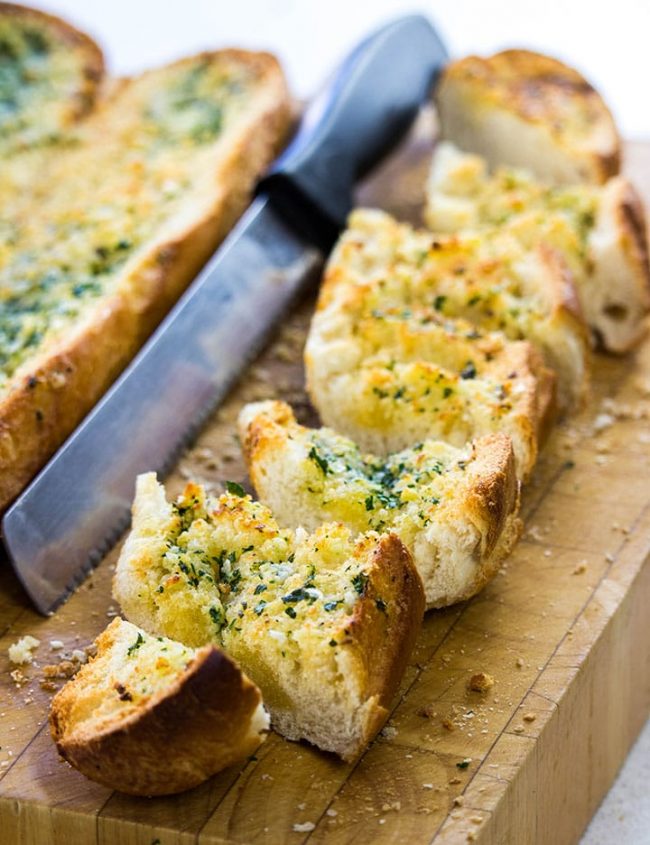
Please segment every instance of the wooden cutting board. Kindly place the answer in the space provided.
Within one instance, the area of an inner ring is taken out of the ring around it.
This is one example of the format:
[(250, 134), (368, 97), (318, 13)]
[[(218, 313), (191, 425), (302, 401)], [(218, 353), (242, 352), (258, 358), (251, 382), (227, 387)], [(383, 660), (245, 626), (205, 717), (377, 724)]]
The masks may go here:
[[(650, 567), (645, 565), (650, 546), (650, 342), (634, 355), (624, 359), (595, 358), (593, 400), (590, 407), (555, 430), (523, 499), (527, 532), (501, 573), (474, 601), (428, 615), (386, 729), (356, 764), (347, 765), (306, 745), (287, 742), (273, 733), (250, 761), (181, 796), (159, 799), (132, 799), (87, 781), (57, 757), (46, 723), (50, 692), (40, 687), (44, 666), (89, 643), (116, 612), (109, 593), (116, 551), (109, 555), (94, 575), (53, 618), (44, 621), (31, 610), (6, 564), (0, 572), (0, 844), (117, 843), (121, 845), (170, 845), (174, 843), (401, 843), (562, 844), (576, 841), (613, 779), (650, 710)], [(190, 476), (219, 488), (224, 479), (246, 480), (234, 434), (234, 418), (243, 401), (276, 395), (292, 402), (303, 420), (310, 418), (299, 357), (313, 302), (298, 306), (279, 336), (227, 402), (210, 420), (194, 447), (181, 459), (168, 484), (175, 493)], [(361, 192), (361, 202), (383, 206), (406, 218), (417, 219), (433, 133), (425, 118), (406, 145)], [(11, 679), (7, 647), (25, 633), (41, 640), (33, 665)], [(628, 170), (650, 202), (650, 143), (628, 148)], [(468, 690), (468, 679), (477, 671), (491, 674), (495, 685), (484, 694)], [(52, 651), (50, 640), (63, 640), (64, 651)]]

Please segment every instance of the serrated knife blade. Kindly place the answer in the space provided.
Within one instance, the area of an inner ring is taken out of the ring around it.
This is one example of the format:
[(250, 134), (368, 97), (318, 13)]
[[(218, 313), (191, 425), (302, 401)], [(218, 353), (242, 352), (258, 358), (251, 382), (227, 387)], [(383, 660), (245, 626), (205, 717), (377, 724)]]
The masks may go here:
[(205, 268), (115, 384), (42, 471), (6, 513), (2, 523), (4, 542), (15, 570), (38, 611), (50, 614), (101, 559), (127, 524), (137, 474), (151, 469), (163, 473), (261, 347), (296, 295), (314, 277), (351, 207), (354, 182), (380, 159), (409, 127), (448, 55), (430, 22), (417, 14), (392, 22), (361, 43), (348, 57), (324, 92), (308, 109), (293, 142), (259, 186), (259, 195)]

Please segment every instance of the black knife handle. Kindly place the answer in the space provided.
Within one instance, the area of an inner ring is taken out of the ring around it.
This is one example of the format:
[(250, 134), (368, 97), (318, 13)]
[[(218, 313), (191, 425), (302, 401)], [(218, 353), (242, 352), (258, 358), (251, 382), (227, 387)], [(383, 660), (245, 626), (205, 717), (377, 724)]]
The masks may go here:
[(345, 60), (332, 80), (306, 110), (294, 139), (258, 186), (258, 192), (266, 193), (290, 222), (321, 247), (328, 250), (343, 227), (352, 205), (352, 192), (355, 182), (373, 167), (406, 132), (448, 58), (445, 46), (431, 23), (422, 15), (411, 15), (389, 23), (362, 41)]

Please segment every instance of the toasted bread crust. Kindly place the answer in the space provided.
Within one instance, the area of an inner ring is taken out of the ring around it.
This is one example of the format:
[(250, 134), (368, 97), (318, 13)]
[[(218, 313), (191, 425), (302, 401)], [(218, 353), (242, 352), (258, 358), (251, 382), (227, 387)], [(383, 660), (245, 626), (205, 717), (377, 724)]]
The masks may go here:
[(273, 56), (233, 50), (220, 53), (251, 64), (259, 74), (269, 92), (264, 106), (254, 123), (235, 143), (221, 162), (217, 173), (212, 174), (215, 186), (213, 205), (183, 231), (166, 241), (158, 239), (121, 280), (115, 295), (101, 300), (91, 319), (73, 329), (46, 353), (29, 360), (17, 373), (10, 388), (0, 402), (0, 511), (8, 505), (97, 401), (142, 344), (227, 233), (246, 206), (254, 182), (274, 155), (288, 127), (289, 100), (281, 70)]
[[(343, 759), (353, 761), (381, 728), (389, 714), (389, 706), (397, 691), (416, 641), (425, 608), (425, 600), (422, 582), (404, 545), (394, 533), (382, 536), (373, 554), (372, 568), (362, 601), (357, 607), (349, 627), (352, 637), (359, 645), (359, 650), (368, 672), (368, 695), (373, 704), (365, 723), (365, 735), (356, 749), (350, 749), (342, 754)], [(395, 596), (395, 612), (389, 619), (385, 630), (381, 632), (376, 623), (376, 603), (385, 595)]]
[[(263, 739), (253, 726), (261, 701), (260, 691), (223, 652), (211, 645), (200, 649), (185, 671), (171, 683), (168, 690), (125, 718), (116, 717), (113, 723), (100, 730), (75, 725), (74, 709), (79, 690), (93, 671), (92, 661), (53, 698), (50, 714), (50, 729), (60, 755), (87, 777), (113, 789), (135, 795), (167, 795), (194, 787), (222, 769), (250, 755)], [(98, 656), (111, 647), (114, 622), (97, 638)]]
[(464, 149), (485, 155), (492, 167), (504, 164), (529, 167), (539, 175), (555, 182), (580, 182), (602, 183), (621, 169), (621, 144), (611, 113), (596, 90), (578, 71), (551, 57), (525, 50), (507, 50), (486, 58), (472, 56), (453, 62), (445, 69), (436, 96), (444, 136), (456, 142)]

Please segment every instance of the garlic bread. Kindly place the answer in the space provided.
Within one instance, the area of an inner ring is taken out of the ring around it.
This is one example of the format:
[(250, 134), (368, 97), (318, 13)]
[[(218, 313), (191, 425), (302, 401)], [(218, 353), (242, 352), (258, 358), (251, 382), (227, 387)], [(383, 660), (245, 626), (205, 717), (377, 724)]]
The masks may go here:
[(100, 48), (87, 36), (60, 19), (28, 7), (0, 2), (0, 169), (5, 177), (15, 165), (5, 159), (14, 155), (54, 146), (65, 141), (67, 132), (93, 107), (104, 72), (104, 62)]
[(479, 439), (462, 449), (430, 439), (385, 457), (362, 453), (352, 441), (327, 428), (310, 429), (298, 424), (288, 404), (272, 401), (246, 405), (240, 416), (240, 434), (251, 479), (259, 497), (283, 524), (313, 530), (325, 520), (338, 520), (357, 532), (390, 531), (399, 536), (412, 555), (423, 582), (427, 607), (443, 607), (473, 596), (492, 578), (518, 538), (522, 524), (518, 517), (519, 489), (509, 437), (498, 433)]
[[(333, 360), (339, 353), (338, 342), (346, 340), (346, 314), (352, 312), (357, 320), (388, 309), (433, 309), (443, 318), (462, 318), (476, 325), (481, 332), (501, 332), (511, 340), (527, 340), (541, 352), (545, 364), (557, 374), (558, 404), (563, 409), (582, 400), (587, 388), (589, 347), (587, 333), (577, 301), (571, 272), (557, 250), (543, 242), (531, 250), (525, 249), (519, 240), (507, 233), (484, 236), (437, 235), (402, 224), (380, 210), (355, 210), (329, 261), (307, 343), (305, 355), (309, 392), (323, 419), (336, 419), (336, 408), (325, 407), (319, 398), (327, 393), (318, 368), (323, 365), (323, 340), (327, 341)], [(347, 367), (346, 354), (334, 361), (333, 366)]]
[(554, 244), (569, 263), (574, 276), (583, 313), (597, 341), (608, 351), (620, 353), (629, 350), (643, 333), (644, 319), (650, 308), (650, 279), (645, 212), (636, 192), (627, 179), (618, 175), (602, 185), (550, 186), (536, 179), (528, 170), (501, 167), (490, 175), (485, 159), (462, 152), (452, 144), (443, 141), (435, 151), (427, 187), (426, 221), (434, 232), (488, 234), (493, 230), (508, 231), (528, 249), (543, 241)]
[(304, 739), (347, 760), (355, 757), (381, 728), (419, 628), (424, 608), (422, 584), (407, 550), (395, 535), (370, 532), (353, 540), (350, 530), (335, 522), (318, 526), (313, 534), (279, 528), (268, 509), (236, 489), (217, 498), (207, 497), (202, 487), (190, 483), (175, 504), (167, 501), (165, 491), (152, 473), (138, 478), (131, 530), (123, 547), (115, 572), (114, 593), (126, 617), (152, 634), (168, 636), (194, 648), (209, 643), (221, 646), (260, 688), (275, 729), (291, 740)]
[(484, 332), (466, 321), (443, 316), (433, 307), (373, 307), (369, 312), (362, 297), (351, 296), (319, 311), (313, 321), (306, 350), (309, 391), (324, 423), (346, 434), (363, 450), (385, 455), (426, 439), (439, 439), (459, 447), (480, 436), (500, 432), (511, 436), (519, 477), (526, 478), (535, 464), (539, 440), (548, 429), (554, 409), (554, 374), (544, 366), (538, 352), (526, 341), (508, 341), (500, 332)]
[(48, 191), (35, 203), (23, 204), (3, 195), (0, 200), (5, 239), (0, 247), (0, 510), (8, 504), (109, 386), (222, 239), (248, 201), (254, 181), (274, 155), (289, 123), (289, 101), (281, 70), (272, 56), (233, 50), (193, 56), (123, 83), (75, 130), (75, 142), (48, 162)]
[(621, 143), (612, 115), (600, 95), (578, 71), (555, 59), (535, 52), (514, 49), (503, 51), (487, 58), (471, 56), (450, 63), (443, 72), (435, 93), (442, 137), (457, 144), (461, 149), (483, 155), (491, 168), (506, 165), (528, 168), (544, 181), (556, 184), (571, 184), (581, 182), (600, 184), (619, 172), (621, 163)]
[(136, 795), (164, 795), (179, 792), (198, 785), (222, 769), (247, 758), (264, 739), (269, 722), (259, 690), (222, 651), (209, 644), (195, 650), (163, 637), (153, 637), (118, 617), (96, 639), (97, 654), (53, 698), (50, 713), (50, 731), (61, 755), (85, 776), (113, 789)]

